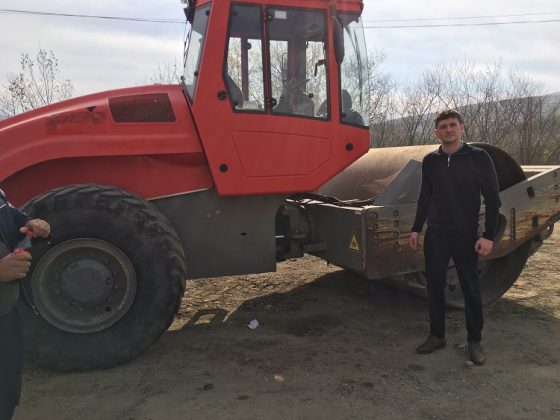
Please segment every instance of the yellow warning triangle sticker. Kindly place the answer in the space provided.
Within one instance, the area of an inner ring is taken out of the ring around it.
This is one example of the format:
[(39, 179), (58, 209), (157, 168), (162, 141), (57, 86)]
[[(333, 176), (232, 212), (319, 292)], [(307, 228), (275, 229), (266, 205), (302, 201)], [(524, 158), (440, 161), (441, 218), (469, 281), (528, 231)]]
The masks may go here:
[(360, 249), (355, 232), (353, 232), (352, 235), (349, 245), (349, 248), (350, 250), (360, 252)]

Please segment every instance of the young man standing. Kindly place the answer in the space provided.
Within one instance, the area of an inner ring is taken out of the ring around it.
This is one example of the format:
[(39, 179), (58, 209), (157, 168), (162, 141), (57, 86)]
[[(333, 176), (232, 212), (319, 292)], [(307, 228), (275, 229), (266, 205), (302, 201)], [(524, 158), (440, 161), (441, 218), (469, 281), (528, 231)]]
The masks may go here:
[(18, 280), (26, 276), (31, 264), (31, 255), (27, 252), (14, 252), (18, 243), (28, 231), (32, 231), (34, 237), (40, 237), (47, 238), (50, 233), (50, 225), (42, 219), (31, 219), (8, 202), (3, 192), (0, 189), (0, 420), (11, 420), (16, 405), (19, 403), (23, 362), (23, 342), (18, 313), (15, 306), (19, 298), (19, 287)]
[[(430, 320), (430, 334), (427, 340), (416, 349), (419, 354), (426, 354), (445, 347), (445, 297), (446, 275), (450, 258), (454, 260), (465, 301), (465, 313), (469, 356), (473, 363), (481, 366), (486, 360), (480, 343), (483, 326), (482, 306), (477, 265), (479, 255), (486, 256), (491, 253), (497, 226), (500, 205), (499, 190), (495, 168), (490, 157), (486, 151), (461, 142), (464, 126), (460, 113), (454, 110), (445, 110), (438, 113), (435, 120), (435, 135), (441, 142), (439, 149), (425, 156), (422, 163), (422, 182), (416, 215), (409, 243), (413, 249), (417, 248), (419, 235), (426, 220), (428, 226), (424, 240), (424, 250)], [(481, 192), (485, 202), (485, 230), (480, 239), (477, 235)]]

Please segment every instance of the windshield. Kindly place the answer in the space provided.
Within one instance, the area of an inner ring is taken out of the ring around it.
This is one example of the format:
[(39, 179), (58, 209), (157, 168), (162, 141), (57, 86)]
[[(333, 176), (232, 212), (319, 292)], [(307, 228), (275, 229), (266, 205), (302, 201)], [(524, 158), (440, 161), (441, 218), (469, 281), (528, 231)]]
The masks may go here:
[(364, 126), (369, 126), (370, 102), (369, 104), (370, 89), (366, 47), (363, 25), (359, 15), (344, 14), (340, 16), (340, 21), (344, 28), (344, 49), (345, 53), (343, 62), (341, 64), (341, 118), (342, 122)]
[(184, 74), (183, 81), (185, 89), (189, 97), (193, 99), (198, 79), (200, 60), (202, 53), (208, 20), (210, 5), (208, 4), (197, 9), (194, 15), (194, 21), (187, 39), (185, 48), (184, 65)]

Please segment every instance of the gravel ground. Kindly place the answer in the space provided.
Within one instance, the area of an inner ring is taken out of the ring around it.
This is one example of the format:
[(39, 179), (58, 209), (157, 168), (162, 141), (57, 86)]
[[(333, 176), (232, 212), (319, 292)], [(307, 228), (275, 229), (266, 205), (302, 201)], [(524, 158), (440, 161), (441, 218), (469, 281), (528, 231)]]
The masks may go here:
[[(557, 225), (557, 230), (529, 262), (519, 279), (504, 297), (486, 309), (484, 343), (488, 359), (484, 367), (466, 367), (464, 320), (462, 311), (448, 311), (448, 348), (427, 356), (416, 355), (414, 349), (425, 338), (428, 326), (425, 301), (390, 287), (367, 281), (313, 257), (282, 263), (276, 273), (222, 278), (190, 282), (177, 320), (159, 342), (143, 355), (129, 364), (102, 371), (68, 374), (53, 373), (28, 363), (25, 371), (23, 400), (16, 414), (16, 420), (39, 419), (335, 419), (363, 418), (412, 419), (560, 419), (560, 229)], [(246, 326), (253, 318), (260, 322), (254, 331)]]

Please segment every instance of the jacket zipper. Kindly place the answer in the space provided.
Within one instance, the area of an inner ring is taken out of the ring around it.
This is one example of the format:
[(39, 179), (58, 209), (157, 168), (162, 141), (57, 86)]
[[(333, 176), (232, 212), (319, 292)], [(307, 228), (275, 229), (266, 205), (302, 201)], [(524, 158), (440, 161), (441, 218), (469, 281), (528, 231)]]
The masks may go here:
[(447, 164), (448, 162), (448, 167), (450, 167), (450, 165), (451, 155), (448, 155)]

